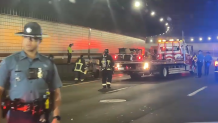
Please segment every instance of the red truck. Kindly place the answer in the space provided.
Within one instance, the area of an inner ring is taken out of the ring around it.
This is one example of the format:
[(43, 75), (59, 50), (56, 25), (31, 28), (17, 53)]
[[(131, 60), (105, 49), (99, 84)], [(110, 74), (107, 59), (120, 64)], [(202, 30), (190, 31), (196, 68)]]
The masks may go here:
[(190, 63), (193, 53), (193, 46), (192, 46), (180, 41), (160, 41), (157, 46), (152, 46), (146, 53), (145, 49), (139, 49), (123, 48), (119, 48), (119, 53), (114, 55), (115, 65), (115, 71), (119, 71), (124, 73), (130, 75), (132, 79), (136, 79), (141, 77), (144, 76), (151, 76), (168, 77), (169, 74), (183, 73), (186, 72), (192, 72), (192, 69), (190, 69), (191, 61)]

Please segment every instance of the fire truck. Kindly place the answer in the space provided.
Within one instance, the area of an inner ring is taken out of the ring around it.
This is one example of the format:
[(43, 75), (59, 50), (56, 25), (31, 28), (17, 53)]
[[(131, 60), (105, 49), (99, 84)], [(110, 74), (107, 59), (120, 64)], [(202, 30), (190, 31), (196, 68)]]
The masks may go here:
[(115, 72), (117, 71), (122, 72), (129, 75), (132, 79), (136, 79), (140, 78), (144, 76), (156, 76), (166, 78), (170, 74), (192, 72), (190, 59), (192, 58), (193, 52), (193, 46), (189, 45), (182, 41), (160, 41), (157, 46), (152, 46), (148, 51), (143, 51), (145, 52), (144, 54), (142, 49), (120, 48), (119, 49), (119, 53), (114, 55), (115, 67)]

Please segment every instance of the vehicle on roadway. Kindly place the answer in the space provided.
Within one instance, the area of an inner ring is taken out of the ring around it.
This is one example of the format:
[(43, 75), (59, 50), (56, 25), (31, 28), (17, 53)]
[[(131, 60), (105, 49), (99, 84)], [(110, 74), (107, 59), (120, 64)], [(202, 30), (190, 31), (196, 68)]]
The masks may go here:
[(119, 53), (114, 55), (115, 67), (115, 71), (123, 72), (124, 73), (129, 75), (133, 79), (137, 79), (142, 77), (143, 76), (151, 76), (168, 77), (169, 74), (192, 72), (190, 59), (192, 58), (193, 52), (193, 46), (191, 45), (187, 45), (185, 42), (181, 41), (163, 41), (165, 40), (158, 42), (158, 46), (152, 46), (147, 52), (143, 53), (142, 49), (120, 48), (119, 49)]

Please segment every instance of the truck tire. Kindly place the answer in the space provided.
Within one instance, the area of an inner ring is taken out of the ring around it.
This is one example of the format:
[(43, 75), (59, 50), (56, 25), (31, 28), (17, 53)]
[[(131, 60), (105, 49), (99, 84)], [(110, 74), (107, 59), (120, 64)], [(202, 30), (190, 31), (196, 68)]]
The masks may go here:
[(169, 74), (169, 71), (167, 67), (162, 67), (161, 71), (160, 72), (160, 76), (163, 78), (167, 78)]
[(131, 73), (130, 76), (132, 80), (137, 80), (141, 78), (141, 76), (139, 74), (135, 73)]

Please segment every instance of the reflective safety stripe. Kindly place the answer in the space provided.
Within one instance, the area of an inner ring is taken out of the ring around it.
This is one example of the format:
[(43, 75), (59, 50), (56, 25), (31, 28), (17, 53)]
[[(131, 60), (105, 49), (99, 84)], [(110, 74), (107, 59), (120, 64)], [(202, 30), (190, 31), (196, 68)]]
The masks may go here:
[(78, 78), (75, 78), (75, 80), (78, 80)]
[(109, 67), (107, 70), (111, 70)]
[[(74, 71), (82, 72), (82, 69), (81, 71), (83, 64), (84, 63), (78, 63), (80, 62), (76, 63)], [(78, 69), (76, 68), (79, 67)]]
[(107, 84), (111, 84), (111, 82), (107, 82)]
[(81, 81), (84, 81), (84, 79), (81, 79)]
[(101, 85), (106, 86), (108, 84), (103, 84)]
[(89, 70), (86, 70), (82, 73), (87, 74), (87, 71)]

